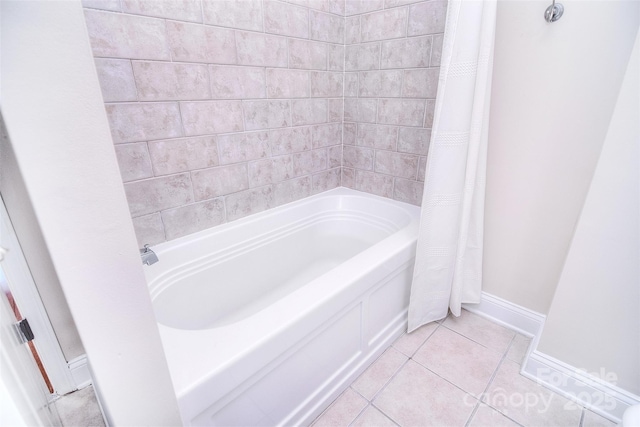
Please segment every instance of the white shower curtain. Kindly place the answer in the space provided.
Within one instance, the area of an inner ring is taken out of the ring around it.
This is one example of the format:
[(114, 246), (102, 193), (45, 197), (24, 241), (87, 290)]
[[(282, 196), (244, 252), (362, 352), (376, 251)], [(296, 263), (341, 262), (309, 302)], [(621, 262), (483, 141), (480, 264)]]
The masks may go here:
[(409, 308), (409, 333), (423, 324), (444, 318), (449, 310), (459, 317), (462, 303), (479, 303), (481, 294), (484, 202), (486, 159), (496, 13), (496, 0), (449, 0), (444, 37), (440, 75), (431, 140), (427, 163), (416, 259)]

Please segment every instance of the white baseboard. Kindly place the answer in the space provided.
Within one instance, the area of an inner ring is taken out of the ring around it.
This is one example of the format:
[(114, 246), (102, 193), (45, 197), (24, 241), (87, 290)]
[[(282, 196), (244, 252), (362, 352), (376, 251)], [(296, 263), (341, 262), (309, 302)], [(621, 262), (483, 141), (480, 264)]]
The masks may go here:
[(483, 292), (480, 304), (463, 304), (463, 308), (473, 313), (489, 319), (495, 322), (529, 337), (535, 337), (539, 335), (545, 320), (545, 316), (541, 314), (525, 308), (508, 301), (484, 292)]
[(75, 358), (68, 362), (69, 371), (70, 371), (76, 385), (77, 389), (82, 389), (92, 384), (92, 380), (88, 364), (88, 360), (85, 354)]
[(537, 350), (533, 349), (522, 364), (521, 374), (535, 381), (559, 394), (600, 415), (617, 423), (621, 422), (624, 411), (629, 407), (640, 403), (640, 397), (626, 391), (594, 375), (558, 360)]
[(505, 300), (483, 292), (481, 302), (477, 304), (462, 304), (465, 309), (525, 335), (532, 337), (532, 341), (522, 365), (521, 374), (526, 377), (594, 412), (617, 423), (621, 423), (622, 415), (628, 407), (640, 403), (640, 397), (626, 391), (596, 376), (560, 361), (537, 350), (538, 345), (545, 321), (545, 316)]

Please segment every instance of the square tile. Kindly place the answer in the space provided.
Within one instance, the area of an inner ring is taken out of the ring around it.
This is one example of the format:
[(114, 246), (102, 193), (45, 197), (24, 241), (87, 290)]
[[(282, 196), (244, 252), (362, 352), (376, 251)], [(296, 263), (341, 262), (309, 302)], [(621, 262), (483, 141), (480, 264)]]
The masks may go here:
[(355, 422), (350, 425), (353, 427), (395, 427), (398, 425), (373, 406), (369, 406), (369, 407), (365, 409)]
[(502, 354), (474, 342), (446, 328), (439, 328), (414, 355), (413, 360), (461, 388), (467, 392), (479, 397), (486, 388), (502, 357)]
[(506, 355), (507, 359), (511, 360), (519, 364), (521, 364), (525, 357), (527, 353), (529, 346), (531, 342), (531, 338), (518, 334), (516, 334), (514, 339)]
[(367, 399), (371, 400), (393, 376), (409, 358), (391, 347), (384, 353), (352, 384), (352, 388), (358, 392)]
[(367, 405), (367, 401), (362, 397), (351, 389), (349, 388), (339, 397), (333, 403), (312, 425), (313, 427), (338, 426), (347, 426), (354, 420)]
[(393, 347), (408, 356), (411, 357), (418, 349), (433, 333), (437, 329), (440, 324), (433, 322), (426, 325), (424, 325), (410, 333), (404, 334), (393, 343)]
[(444, 326), (465, 336), (470, 339), (499, 352), (505, 352), (516, 333), (477, 315), (462, 309), (460, 317), (449, 316), (443, 323)]
[(504, 360), (483, 399), (484, 402), (520, 424), (526, 426), (579, 426), (582, 410), (569, 400), (545, 388), (533, 381), (519, 374), (519, 364), (508, 360)]
[(425, 368), (410, 360), (378, 396), (372, 404), (401, 426), (464, 426), (471, 414), (476, 404), (477, 400)]
[(489, 426), (494, 427), (518, 427), (518, 424), (492, 408), (484, 404), (480, 404), (477, 410), (473, 416), (469, 425), (469, 427), (485, 427)]

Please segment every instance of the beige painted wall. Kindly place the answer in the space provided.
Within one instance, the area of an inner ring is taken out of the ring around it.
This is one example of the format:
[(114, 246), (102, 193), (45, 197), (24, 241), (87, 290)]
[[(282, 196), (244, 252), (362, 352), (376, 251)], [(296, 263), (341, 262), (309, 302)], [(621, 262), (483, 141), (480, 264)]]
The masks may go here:
[(640, 35), (634, 49), (597, 167), (542, 334), (538, 350), (565, 362), (598, 375), (610, 374), (602, 378), (640, 396), (640, 64)]
[(502, 1), (498, 3), (496, 38), (487, 174), (485, 236), (484, 291), (544, 314), (548, 312), (573, 234), (605, 137), (638, 26), (640, 3), (625, 1), (566, 1), (563, 19), (548, 25), (542, 17), (549, 1)]

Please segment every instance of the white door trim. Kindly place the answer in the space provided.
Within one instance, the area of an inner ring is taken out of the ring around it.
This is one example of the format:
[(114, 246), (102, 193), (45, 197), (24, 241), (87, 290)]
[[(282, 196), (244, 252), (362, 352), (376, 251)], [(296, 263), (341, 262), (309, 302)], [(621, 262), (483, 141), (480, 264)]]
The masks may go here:
[(11, 291), (23, 317), (27, 318), (36, 338), (34, 342), (36, 348), (55, 391), (49, 398), (53, 400), (61, 395), (77, 390), (78, 388), (58, 341), (45, 309), (30, 271), (23, 254), (3, 201), (0, 195), (0, 246), (7, 249), (3, 261), (3, 269), (9, 283), (13, 285)]

